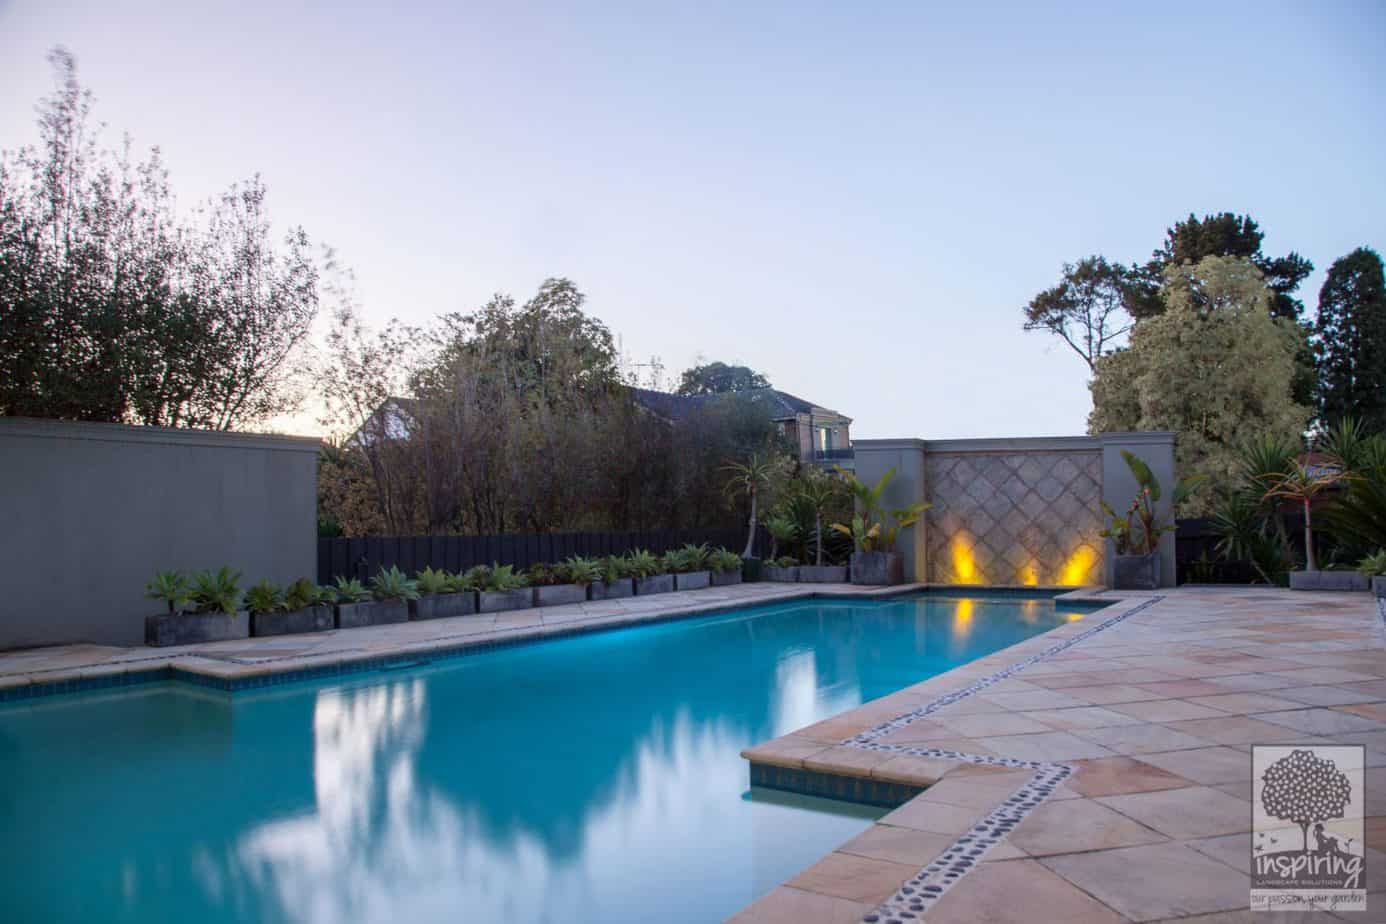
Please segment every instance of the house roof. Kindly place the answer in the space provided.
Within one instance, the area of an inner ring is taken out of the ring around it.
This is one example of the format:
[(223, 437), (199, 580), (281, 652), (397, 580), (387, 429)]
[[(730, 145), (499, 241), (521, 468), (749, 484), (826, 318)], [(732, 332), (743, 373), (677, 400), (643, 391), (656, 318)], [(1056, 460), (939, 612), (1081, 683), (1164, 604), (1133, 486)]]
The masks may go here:
[[(726, 394), (681, 395), (640, 388), (632, 388), (631, 393), (635, 400), (656, 414), (671, 420), (677, 420), (687, 417), (710, 402), (723, 398)], [(735, 392), (738, 396), (766, 404), (774, 420), (791, 418), (799, 414), (822, 413), (846, 418), (838, 412), (802, 399), (786, 392), (771, 388), (759, 388)]]

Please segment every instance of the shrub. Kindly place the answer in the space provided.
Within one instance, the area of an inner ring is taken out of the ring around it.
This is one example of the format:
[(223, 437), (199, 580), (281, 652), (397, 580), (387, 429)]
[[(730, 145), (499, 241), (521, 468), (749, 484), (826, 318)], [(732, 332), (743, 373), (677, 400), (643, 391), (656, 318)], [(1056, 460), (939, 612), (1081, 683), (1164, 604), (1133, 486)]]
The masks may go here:
[(528, 568), (524, 573), (530, 585), (537, 586), (549, 586), (568, 583), (566, 572), (561, 565), (554, 565), (547, 563), (536, 563)]
[(486, 571), (484, 589), (490, 591), (506, 591), (517, 590), (529, 586), (529, 578), (524, 574), (516, 573), (512, 565), (499, 565), (493, 563)]
[(742, 561), (741, 557), (725, 548), (719, 548), (710, 554), (708, 561), (712, 569), (720, 573), (739, 571), (742, 567)]
[(242, 574), (227, 567), (223, 567), (214, 572), (205, 569), (194, 574), (190, 598), (194, 606), (194, 612), (199, 614), (214, 613), (235, 614), (241, 599), (239, 583)]
[(1364, 575), (1371, 577), (1386, 575), (1386, 549), (1381, 549), (1363, 558), (1358, 563), (1357, 570)]
[(362, 583), (359, 579), (340, 576), (336, 577), (336, 586), (331, 591), (336, 603), (347, 604), (367, 601), (371, 599), (371, 593)]
[(777, 567), (784, 568), (796, 567), (799, 563), (795, 557), (791, 556), (782, 556), (773, 562)]
[(667, 569), (664, 562), (647, 550), (637, 549), (629, 553), (627, 557), (630, 574), (635, 577), (644, 578), (664, 573)]
[(415, 584), (420, 595), (434, 595), (453, 592), (449, 585), (449, 576), (444, 570), (437, 570), (427, 567), (415, 574)]
[(562, 566), (565, 570), (570, 583), (586, 585), (602, 579), (602, 572), (600, 564), (596, 559), (573, 556), (565, 561)]
[(632, 563), (629, 558), (623, 556), (609, 555), (597, 561), (600, 578), (603, 582), (610, 584), (622, 579), (633, 577)]
[(388, 571), (382, 568), (371, 581), (371, 587), (373, 594), (377, 600), (386, 601), (408, 601), (418, 599), (419, 593), (416, 583), (410, 579), (393, 564)]
[(145, 597), (162, 601), (166, 603), (169, 615), (176, 615), (189, 600), (191, 590), (187, 579), (181, 572), (170, 570), (158, 573), (146, 584)]
[(324, 593), (329, 592), (327, 588), (320, 588), (306, 578), (300, 578), (289, 585), (284, 592), (283, 600), (285, 609), (289, 611), (295, 611), (325, 602)]
[(485, 583), (485, 576), (488, 569), (484, 566), (476, 566), (468, 570), (449, 574), (446, 579), (450, 592), (464, 592), (481, 590)]
[(245, 597), (245, 606), (250, 613), (261, 614), (275, 612), (286, 608), (283, 591), (276, 585), (267, 580), (262, 580), (247, 591)]

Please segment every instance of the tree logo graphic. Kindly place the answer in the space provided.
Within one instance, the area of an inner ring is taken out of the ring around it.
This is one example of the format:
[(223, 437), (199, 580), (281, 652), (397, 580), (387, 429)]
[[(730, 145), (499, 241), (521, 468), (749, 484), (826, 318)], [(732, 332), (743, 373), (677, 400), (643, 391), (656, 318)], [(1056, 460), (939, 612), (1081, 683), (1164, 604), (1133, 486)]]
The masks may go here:
[(1310, 824), (1343, 817), (1350, 799), (1351, 785), (1347, 776), (1337, 768), (1334, 761), (1318, 757), (1310, 750), (1296, 749), (1291, 754), (1272, 763), (1263, 774), (1262, 805), (1269, 817), (1292, 822), (1300, 826), (1304, 853), (1309, 853), (1308, 832)]
[(1253, 808), (1251, 910), (1324, 910), (1353, 911), (1366, 909), (1364, 822), (1363, 816), (1365, 751), (1362, 746), (1254, 746), (1252, 751)]

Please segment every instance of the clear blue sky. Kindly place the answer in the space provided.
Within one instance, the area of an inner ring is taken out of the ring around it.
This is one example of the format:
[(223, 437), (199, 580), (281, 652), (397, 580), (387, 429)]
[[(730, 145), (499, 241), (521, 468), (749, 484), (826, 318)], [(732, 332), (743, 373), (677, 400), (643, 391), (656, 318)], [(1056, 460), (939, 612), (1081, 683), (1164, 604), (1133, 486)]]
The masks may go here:
[(1000, 436), (1081, 433), (1089, 406), (1084, 365), (1045, 336), (1020, 331), (1022, 305), (1056, 279), (1062, 263), (1096, 251), (1122, 261), (1147, 258), (1172, 222), (1192, 211), (1247, 211), (1263, 224), (1269, 254), (1298, 250), (1318, 267), (1300, 295), (1312, 307), (1327, 264), (1362, 243), (1386, 249), (1386, 4), (1366, 3), (1029, 4), (649, 5), (433, 4), (0, 0), (0, 148), (33, 139), (32, 103), (50, 87), (44, 51), (61, 42), (74, 52), (104, 121), (164, 150), (181, 198), (191, 202), (257, 170), (267, 179), (275, 220), (302, 224), (355, 268), (368, 317), (422, 321), (439, 312), (474, 307), (498, 290), (524, 298), (548, 275), (571, 276), (634, 356), (658, 355), (673, 375), (700, 356), (750, 363), (783, 388), (856, 417), (856, 436)]

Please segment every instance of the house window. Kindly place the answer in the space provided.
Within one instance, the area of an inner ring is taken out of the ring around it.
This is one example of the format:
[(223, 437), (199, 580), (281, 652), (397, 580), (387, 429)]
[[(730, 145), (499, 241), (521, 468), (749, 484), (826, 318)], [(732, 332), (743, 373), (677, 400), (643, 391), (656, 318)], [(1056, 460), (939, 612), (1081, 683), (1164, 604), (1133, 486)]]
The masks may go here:
[(821, 427), (815, 428), (816, 442), (816, 448), (822, 452), (829, 452), (833, 447), (833, 436), (832, 432), (829, 428)]

